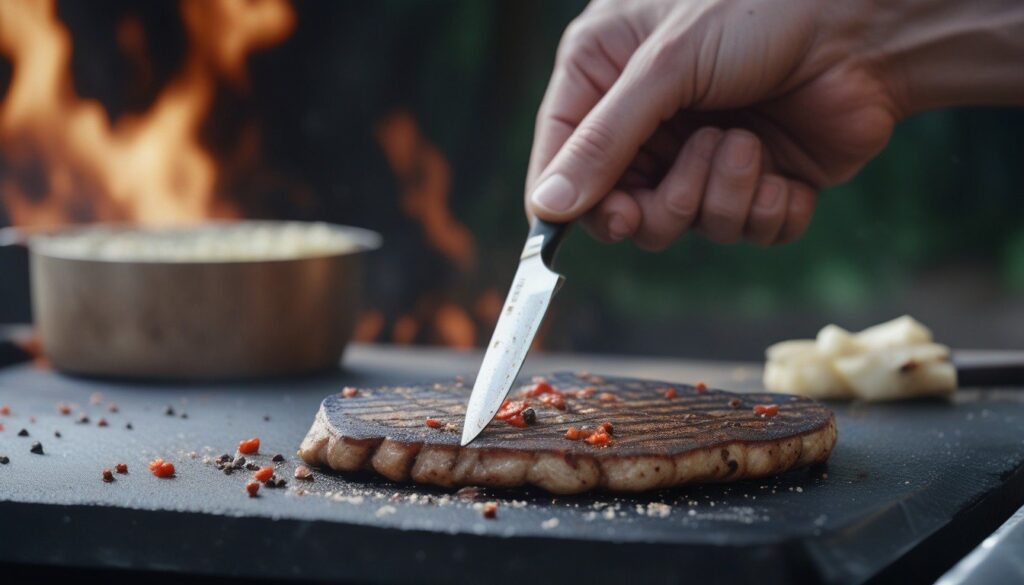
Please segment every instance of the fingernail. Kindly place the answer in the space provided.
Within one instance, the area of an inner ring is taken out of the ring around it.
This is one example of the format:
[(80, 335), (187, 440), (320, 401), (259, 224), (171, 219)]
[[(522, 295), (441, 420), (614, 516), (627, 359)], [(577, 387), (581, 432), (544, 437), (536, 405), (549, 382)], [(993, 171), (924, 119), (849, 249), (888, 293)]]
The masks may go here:
[(756, 201), (757, 206), (764, 209), (770, 209), (775, 208), (782, 194), (782, 190), (777, 181), (771, 180), (766, 180), (762, 185), (761, 189)]
[(620, 241), (630, 235), (630, 229), (628, 224), (624, 218), (621, 215), (615, 214), (608, 219), (608, 231), (611, 238), (616, 241)]
[(549, 211), (559, 213), (569, 210), (577, 200), (577, 194), (571, 183), (564, 176), (557, 174), (546, 178), (534, 191), (531, 196), (531, 201), (536, 205)]
[(744, 169), (752, 162), (757, 148), (757, 140), (751, 135), (744, 132), (731, 134), (727, 137), (726, 153), (726, 161), (729, 166), (735, 169)]

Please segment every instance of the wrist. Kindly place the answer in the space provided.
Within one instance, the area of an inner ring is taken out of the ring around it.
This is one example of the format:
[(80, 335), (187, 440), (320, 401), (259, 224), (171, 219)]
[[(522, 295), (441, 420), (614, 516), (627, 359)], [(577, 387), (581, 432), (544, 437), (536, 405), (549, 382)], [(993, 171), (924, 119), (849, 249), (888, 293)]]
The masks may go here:
[(901, 117), (922, 111), (946, 107), (970, 105), (1024, 105), (1024, 3), (1019, 0), (864, 0), (869, 6), (857, 16), (862, 22), (851, 27), (857, 37), (857, 51), (873, 67), (891, 95)]

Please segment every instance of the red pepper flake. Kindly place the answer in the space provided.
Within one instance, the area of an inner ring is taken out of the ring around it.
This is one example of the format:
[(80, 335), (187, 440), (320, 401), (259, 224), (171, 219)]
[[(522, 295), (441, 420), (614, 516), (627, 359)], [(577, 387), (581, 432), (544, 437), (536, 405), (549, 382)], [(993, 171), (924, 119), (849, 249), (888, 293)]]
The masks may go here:
[(115, 471), (119, 474), (127, 474), (128, 472), (128, 468), (127, 464), (123, 463), (117, 463), (115, 466)]
[(707, 392), (707, 387), (705, 383), (701, 381), (702, 382), (697, 382), (695, 385), (695, 390), (699, 393), (703, 393)]
[(425, 422), (426, 426), (431, 428), (436, 429), (443, 427), (445, 425), (440, 421), (433, 418), (427, 418)]
[(521, 395), (528, 398), (537, 397), (546, 394), (550, 394), (558, 392), (543, 379), (538, 380), (534, 378), (535, 384), (530, 388), (525, 389), (521, 391)]
[(496, 419), (501, 420), (507, 420), (520, 414), (523, 410), (529, 406), (529, 402), (525, 401), (521, 401), (505, 400), (502, 404), (495, 416)]
[(162, 459), (158, 458), (149, 463), (149, 469), (157, 478), (172, 478), (175, 474), (175, 468), (173, 464)]
[(505, 419), (505, 422), (510, 425), (520, 428), (524, 428), (528, 426), (528, 424), (525, 418), (522, 413), (518, 413)]
[(599, 447), (604, 447), (612, 443), (612, 437), (602, 427), (595, 431), (589, 436), (584, 439), (588, 444)]
[(762, 404), (758, 404), (753, 407), (754, 414), (759, 416), (766, 417), (771, 417), (776, 416), (779, 412), (779, 406), (776, 404), (772, 404), (766, 405)]
[(359, 392), (357, 388), (351, 387), (344, 387), (340, 393), (343, 398), (352, 398), (358, 396)]
[(307, 467), (303, 465), (299, 465), (294, 471), (294, 475), (295, 479), (302, 480), (313, 480), (313, 474), (311, 470)]
[(3, 432), (4, 430), (4, 426), (1, 422), (0, 424), (0, 432)]
[(115, 478), (114, 477), (112, 471), (108, 468), (104, 468), (102, 471), (102, 480), (107, 483), (113, 482)]
[(563, 437), (568, 440), (579, 440), (580, 436), (580, 430), (574, 426), (570, 426)]
[(596, 391), (595, 387), (589, 386), (579, 390), (574, 395), (578, 398), (589, 398), (593, 396)]
[(498, 504), (495, 502), (488, 502), (483, 505), (481, 512), (483, 517), (488, 519), (492, 519), (496, 518), (498, 509)]
[(676, 389), (671, 387), (664, 390), (663, 394), (666, 399), (672, 399), (677, 397), (678, 393)]
[(734, 398), (729, 401), (729, 406), (735, 409), (738, 408), (742, 405), (742, 401), (738, 398)]
[(599, 425), (599, 429), (608, 434), (613, 434), (613, 427), (612, 423), (606, 421)]
[(11, 408), (7, 405), (2, 405), (4, 406), (0, 406), (0, 415), (9, 416), (11, 413)]
[(72, 407), (68, 404), (62, 402), (57, 405), (57, 409), (60, 415), (69, 415), (72, 411)]
[(269, 480), (273, 477), (274, 473), (274, 469), (269, 466), (263, 466), (258, 471), (254, 472), (253, 477), (256, 481), (265, 482)]
[(618, 401), (618, 397), (616, 395), (609, 392), (603, 392), (599, 395), (598, 399), (603, 402), (614, 402)]
[(113, 403), (111, 403), (108, 407), (108, 411), (112, 413), (117, 413), (119, 412), (119, 408), (117, 404)]
[(260, 441), (258, 437), (247, 439), (239, 442), (238, 452), (247, 455), (259, 453)]
[(253, 498), (257, 497), (260, 487), (260, 483), (253, 481), (246, 484), (245, 488), (249, 496), (249, 497)]
[(107, 427), (108, 425), (108, 421), (107, 423), (106, 419), (101, 417), (97, 422), (98, 427)]

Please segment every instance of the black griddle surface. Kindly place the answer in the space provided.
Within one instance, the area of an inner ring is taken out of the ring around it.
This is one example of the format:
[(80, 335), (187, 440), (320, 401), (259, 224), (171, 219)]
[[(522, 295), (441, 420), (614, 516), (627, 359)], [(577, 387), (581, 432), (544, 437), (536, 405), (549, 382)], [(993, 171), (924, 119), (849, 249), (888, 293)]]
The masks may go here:
[[(774, 479), (679, 489), (632, 497), (601, 495), (555, 498), (537, 491), (485, 492), (476, 502), (494, 500), (501, 504), (497, 520), (484, 520), (472, 501), (463, 501), (444, 491), (392, 484), (367, 477), (342, 477), (318, 472), (310, 485), (291, 478), (296, 450), (322, 398), (346, 385), (404, 384), (417, 380), (364, 350), (345, 373), (305, 380), (202, 386), (123, 384), (65, 377), (24, 365), (0, 370), (0, 403), (12, 406), (12, 416), (1, 417), (0, 452), (12, 458), (0, 471), (0, 564), (180, 572), (184, 574), (387, 582), (515, 581), (561, 579), (666, 583), (698, 578), (715, 582), (855, 582), (937, 576), (1024, 502), (1024, 397), (1015, 391), (962, 391), (955, 402), (925, 401), (885, 405), (834, 405), (840, 440), (828, 466), (795, 471)], [(280, 468), (288, 489), (262, 489), (260, 498), (247, 498), (243, 488), (251, 472), (225, 475), (203, 459), (233, 452), (241, 438), (261, 437), (261, 455), (249, 459), (265, 465), (276, 452), (287, 456)], [(145, 469), (154, 456), (175, 462), (177, 478), (158, 480)], [(110, 484), (101, 482), (100, 471), (126, 461), (131, 471)], [(434, 370), (466, 375), (471, 359), (436, 363)], [(57, 402), (77, 403), (75, 415), (59, 416)], [(660, 371), (655, 377), (693, 383), (682, 367), (675, 378)], [(710, 383), (727, 387), (729, 372), (719, 369), (720, 380), (704, 377)], [(636, 376), (636, 371), (609, 371), (592, 362), (590, 370)], [(31, 455), (29, 447), (39, 439), (47, 454)], [(80, 409), (91, 417), (90, 425), (73, 422)], [(93, 392), (103, 393), (103, 403), (89, 404)], [(534, 370), (551, 369), (552, 361), (534, 363)], [(105, 429), (95, 425), (101, 415), (110, 423)], [(16, 436), (25, 427), (31, 437)]]

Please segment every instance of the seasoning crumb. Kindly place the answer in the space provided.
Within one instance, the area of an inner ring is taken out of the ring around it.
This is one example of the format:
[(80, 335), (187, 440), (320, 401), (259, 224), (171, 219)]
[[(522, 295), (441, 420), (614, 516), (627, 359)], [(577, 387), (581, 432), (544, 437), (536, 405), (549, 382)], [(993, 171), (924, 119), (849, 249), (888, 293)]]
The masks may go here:
[(245, 488), (250, 498), (254, 498), (258, 496), (260, 485), (257, 481), (252, 481), (246, 484)]
[(663, 394), (666, 399), (673, 399), (677, 397), (678, 391), (674, 388), (668, 388), (664, 390)]
[(553, 517), (549, 519), (542, 522), (541, 525), (542, 529), (546, 530), (550, 530), (555, 528), (560, 524), (559, 518)]
[(102, 471), (102, 480), (107, 483), (113, 482), (115, 479), (112, 472), (109, 468), (104, 468)]
[(187, 413), (186, 412), (182, 412), (180, 416), (181, 419), (187, 419), (189, 418)]
[(133, 430), (134, 427), (133, 426), (131, 422), (127, 422), (125, 428), (128, 430)]
[(440, 421), (433, 418), (427, 418), (425, 421), (426, 426), (433, 429), (437, 429), (442, 427), (445, 425)]
[(172, 406), (168, 405), (166, 408), (165, 413), (166, 416), (174, 416), (175, 412)]
[(149, 469), (157, 478), (170, 478), (175, 476), (175, 468), (173, 464), (161, 458), (157, 458), (149, 463)]
[(54, 436), (57, 438), (62, 438), (62, 435), (60, 431), (54, 431)]
[(313, 474), (311, 470), (307, 467), (303, 465), (299, 465), (294, 472), (294, 478), (300, 480), (313, 481)]
[(222, 472), (226, 475), (230, 475), (234, 472), (234, 468), (229, 466), (230, 467), (224, 467), (222, 468)]
[(619, 400), (616, 395), (612, 393), (608, 392), (602, 392), (598, 397), (599, 400), (603, 402), (614, 402)]
[(534, 409), (528, 407), (523, 410), (521, 414), (526, 424), (531, 425), (535, 424), (537, 421), (537, 417), (536, 413)]
[(771, 417), (776, 416), (779, 412), (779, 405), (775, 404), (758, 404), (753, 407), (753, 413), (758, 416), (765, 417)]
[(282, 462), (286, 459), (285, 458), (282, 454), (278, 453), (280, 454), (275, 454), (272, 458), (273, 463), (274, 462)]
[(343, 398), (352, 398), (358, 396), (359, 392), (357, 388), (351, 387), (344, 387), (340, 393)]
[(128, 472), (128, 468), (127, 464), (123, 463), (117, 463), (115, 466), (115, 471), (119, 474), (127, 474)]
[(244, 456), (240, 456), (233, 460), (232, 466), (237, 469), (243, 467), (248, 462)]
[(59, 414), (64, 415), (68, 415), (72, 412), (72, 408), (69, 404), (61, 402), (62, 403), (58, 403), (57, 408)]
[(40, 442), (36, 441), (31, 445), (30, 450), (31, 453), (39, 455), (43, 455), (44, 453), (43, 447)]
[(30, 423), (34, 423), (33, 424), (37, 422), (37, 420), (35, 416), (30, 416), (29, 419)]
[(695, 384), (695, 390), (699, 393), (705, 393), (707, 390), (707, 385), (702, 381), (700, 381)]
[(102, 403), (103, 399), (103, 394), (99, 392), (95, 392), (90, 395), (90, 404), (95, 405)]
[(258, 470), (260, 467), (258, 464), (251, 462), (247, 463), (246, 463), (245, 467), (247, 470), (254, 471)]
[(263, 417), (263, 421), (265, 422), (269, 422), (270, 420), (270, 416), (268, 415), (264, 415)]
[(107, 427), (108, 425), (108, 421), (107, 423), (106, 419), (101, 417), (97, 422), (97, 426), (102, 427)]
[(260, 439), (256, 437), (244, 440), (239, 443), (238, 451), (243, 454), (254, 454), (258, 453), (260, 445)]
[(253, 478), (258, 481), (265, 482), (271, 479), (274, 473), (274, 469), (269, 466), (265, 466), (256, 471), (253, 475)]
[(4, 455), (0, 455), (0, 464), (4, 465), (8, 464), (10, 460), (8, 456)]
[(113, 403), (112, 403), (108, 405), (108, 411), (111, 413), (117, 413), (119, 412), (119, 408), (117, 404)]
[(90, 418), (86, 415), (87, 414), (81, 413), (76, 420), (76, 423), (81, 424), (87, 424), (90, 422)]
[(729, 401), (729, 406), (735, 409), (738, 408), (742, 405), (742, 401), (738, 398), (734, 398)]
[(25, 437), (29, 436), (29, 432), (28, 430), (23, 428), (16, 434), (20, 437)]
[(487, 519), (493, 519), (497, 518), (498, 504), (494, 501), (483, 504), (481, 511), (482, 516)]
[(7, 405), (2, 405), (4, 406), (0, 406), (0, 415), (7, 416), (8, 416), (12, 413), (11, 408)]

